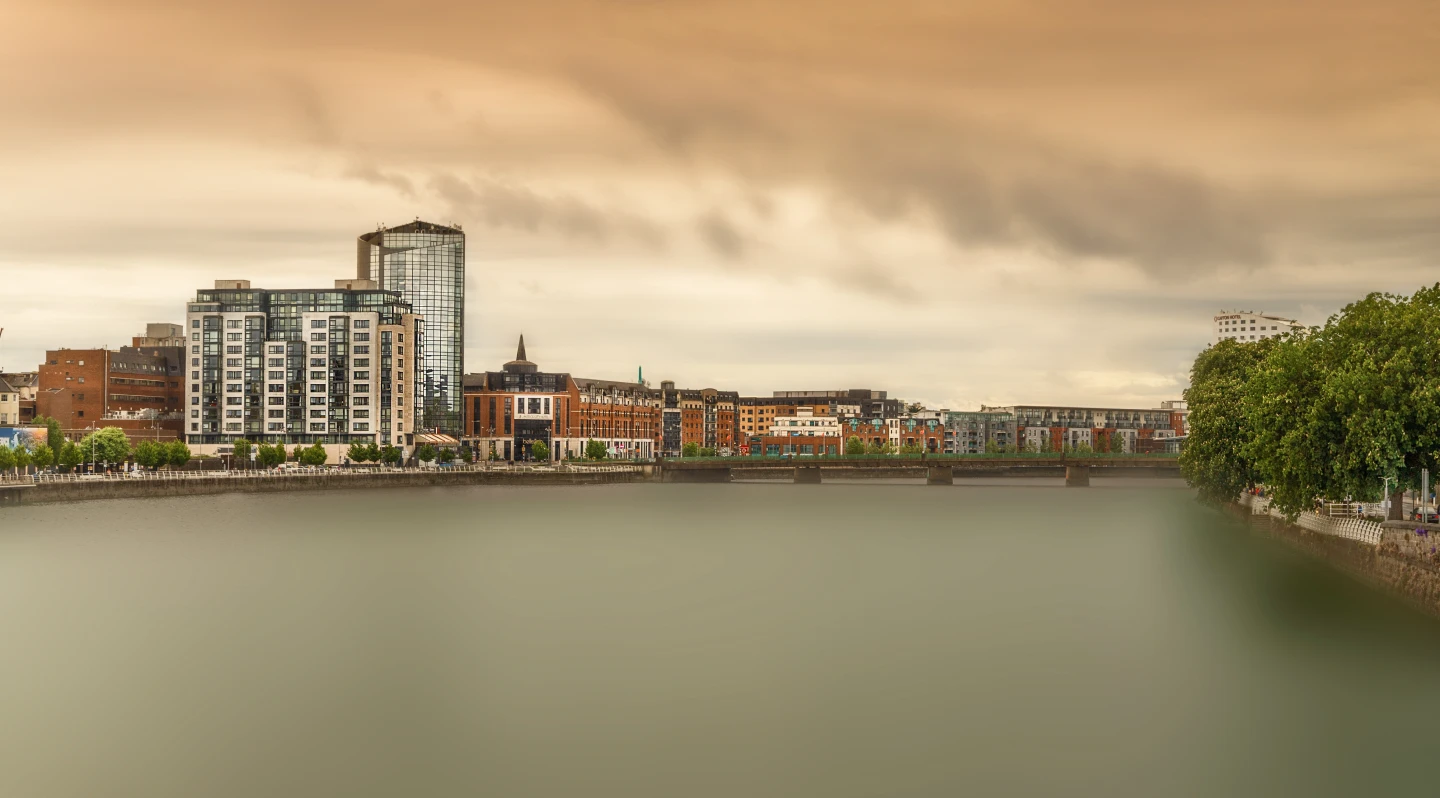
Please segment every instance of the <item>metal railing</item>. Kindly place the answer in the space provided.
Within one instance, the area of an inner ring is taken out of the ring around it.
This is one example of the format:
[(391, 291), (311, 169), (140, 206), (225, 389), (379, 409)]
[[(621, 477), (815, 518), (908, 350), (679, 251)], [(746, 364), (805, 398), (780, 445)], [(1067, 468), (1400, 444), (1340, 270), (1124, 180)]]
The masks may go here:
[(34, 484), (80, 482), (114, 482), (231, 479), (239, 480), (269, 478), (301, 479), (319, 477), (346, 477), (362, 475), (398, 475), (422, 473), (547, 472), (594, 473), (635, 473), (640, 471), (639, 465), (617, 464), (576, 465), (566, 464), (539, 464), (478, 463), (467, 465), (394, 467), (390, 466), (368, 466), (298, 467), (274, 469), (189, 470), (134, 471), (102, 473), (63, 473), (53, 472), (0, 476), (0, 484)]
[[(1318, 533), (1356, 541), (1375, 546), (1381, 542), (1382, 528), (1380, 524), (1367, 520), (1362, 517), (1337, 517), (1306, 511), (1300, 513), (1294, 522), (1297, 526)], [(1250, 508), (1251, 515), (1267, 515), (1274, 518), (1284, 518), (1284, 514), (1272, 507), (1269, 499), (1244, 493), (1241, 498), (1241, 504)]]

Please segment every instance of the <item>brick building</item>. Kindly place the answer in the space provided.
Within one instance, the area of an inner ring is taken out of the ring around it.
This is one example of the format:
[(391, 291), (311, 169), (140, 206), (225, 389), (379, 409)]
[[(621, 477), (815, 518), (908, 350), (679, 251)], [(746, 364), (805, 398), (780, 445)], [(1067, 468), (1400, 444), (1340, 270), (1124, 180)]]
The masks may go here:
[(678, 389), (673, 382), (666, 381), (662, 383), (661, 396), (663, 403), (662, 428), (662, 452), (671, 456), (681, 455), (684, 445), (692, 443), (703, 448), (713, 448), (719, 453), (734, 453), (738, 448), (739, 441), (737, 408), (740, 398), (737, 392), (712, 389)]
[(45, 362), (38, 369), (38, 385), (35, 396), (35, 414), (56, 418), (67, 437), (77, 438), (96, 428), (121, 427), (133, 438), (174, 439), (180, 432), (182, 421), (184, 349), (179, 347), (143, 347), (123, 346), (118, 349), (67, 349), (47, 350)]
[(661, 440), (661, 393), (641, 383), (574, 377), (567, 373), (541, 371), (535, 363), (528, 361), (522, 335), (515, 359), (503, 365), (500, 371), (464, 375), (466, 428), (463, 438), (484, 457), (523, 461), (532, 459), (534, 442), (544, 442), (552, 460), (582, 456), (588, 440), (603, 442), (611, 458), (652, 458)]
[(1015, 418), (1017, 442), (1021, 448), (1045, 452), (1087, 446), (1097, 451), (1147, 451), (1152, 449), (1151, 440), (1172, 438), (1184, 435), (1185, 413), (1168, 408), (1094, 408), (1063, 406), (1009, 406), (1005, 407), (984, 407), (981, 411), (999, 411), (1012, 414)]

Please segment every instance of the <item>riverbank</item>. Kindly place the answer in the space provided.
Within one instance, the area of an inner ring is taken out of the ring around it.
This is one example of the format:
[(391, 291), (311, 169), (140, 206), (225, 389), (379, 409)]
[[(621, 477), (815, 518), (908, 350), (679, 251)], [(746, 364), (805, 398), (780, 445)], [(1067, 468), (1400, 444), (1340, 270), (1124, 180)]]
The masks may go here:
[(39, 504), (108, 499), (156, 498), (234, 493), (261, 493), (330, 490), (361, 490), (439, 486), (501, 485), (589, 485), (647, 481), (648, 477), (639, 468), (630, 471), (577, 469), (558, 471), (531, 471), (509, 470), (472, 471), (426, 470), (371, 472), (332, 472), (299, 475), (213, 476), (192, 476), (181, 479), (104, 479), (43, 482), (38, 484), (5, 486), (3, 504)]
[(1388, 525), (1380, 529), (1374, 542), (1313, 531), (1269, 514), (1254, 514), (1251, 508), (1238, 504), (1228, 504), (1226, 510), (1247, 524), (1253, 532), (1280, 541), (1368, 584), (1396, 596), (1432, 616), (1440, 617), (1440, 554), (1430, 540), (1431, 532), (1416, 533), (1416, 528), (1427, 525)]

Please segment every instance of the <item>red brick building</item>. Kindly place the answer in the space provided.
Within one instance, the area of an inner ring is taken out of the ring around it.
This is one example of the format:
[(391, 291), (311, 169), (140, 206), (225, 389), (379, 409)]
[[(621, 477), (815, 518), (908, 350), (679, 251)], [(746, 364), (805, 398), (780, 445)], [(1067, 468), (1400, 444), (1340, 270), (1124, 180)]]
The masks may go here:
[(131, 438), (175, 439), (181, 430), (184, 392), (183, 379), (184, 347), (121, 347), (117, 349), (60, 349), (47, 351), (45, 361), (39, 368), (35, 413), (58, 419), (67, 437), (78, 438), (92, 429), (114, 426), (125, 429)]

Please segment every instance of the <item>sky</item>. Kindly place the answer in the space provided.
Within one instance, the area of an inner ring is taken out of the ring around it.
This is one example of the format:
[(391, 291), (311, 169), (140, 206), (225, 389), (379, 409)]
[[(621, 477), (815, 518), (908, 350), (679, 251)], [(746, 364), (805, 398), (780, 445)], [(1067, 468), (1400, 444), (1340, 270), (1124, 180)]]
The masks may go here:
[(0, 57), (0, 368), (33, 369), (47, 348), (124, 345), (150, 321), (182, 321), (185, 300), (217, 279), (248, 279), (261, 288), (320, 288), (354, 274), (356, 235), (422, 217), (467, 231), (467, 371), (485, 371), (511, 358), (523, 331), (531, 361), (582, 377), (661, 380), (767, 396), (771, 391), (871, 387), (936, 408), (1022, 403), (1146, 406), (1181, 396), (1193, 356), (1212, 340), (1212, 315), (1225, 308), (1274, 312), (1314, 325), (1369, 291), (1409, 292), (1440, 279), (1440, 5), (1430, 0), (1213, 0), (1203, 4), (1148, 0), (540, 0), (172, 2), (168, 0), (53, 0), (7, 4)]

